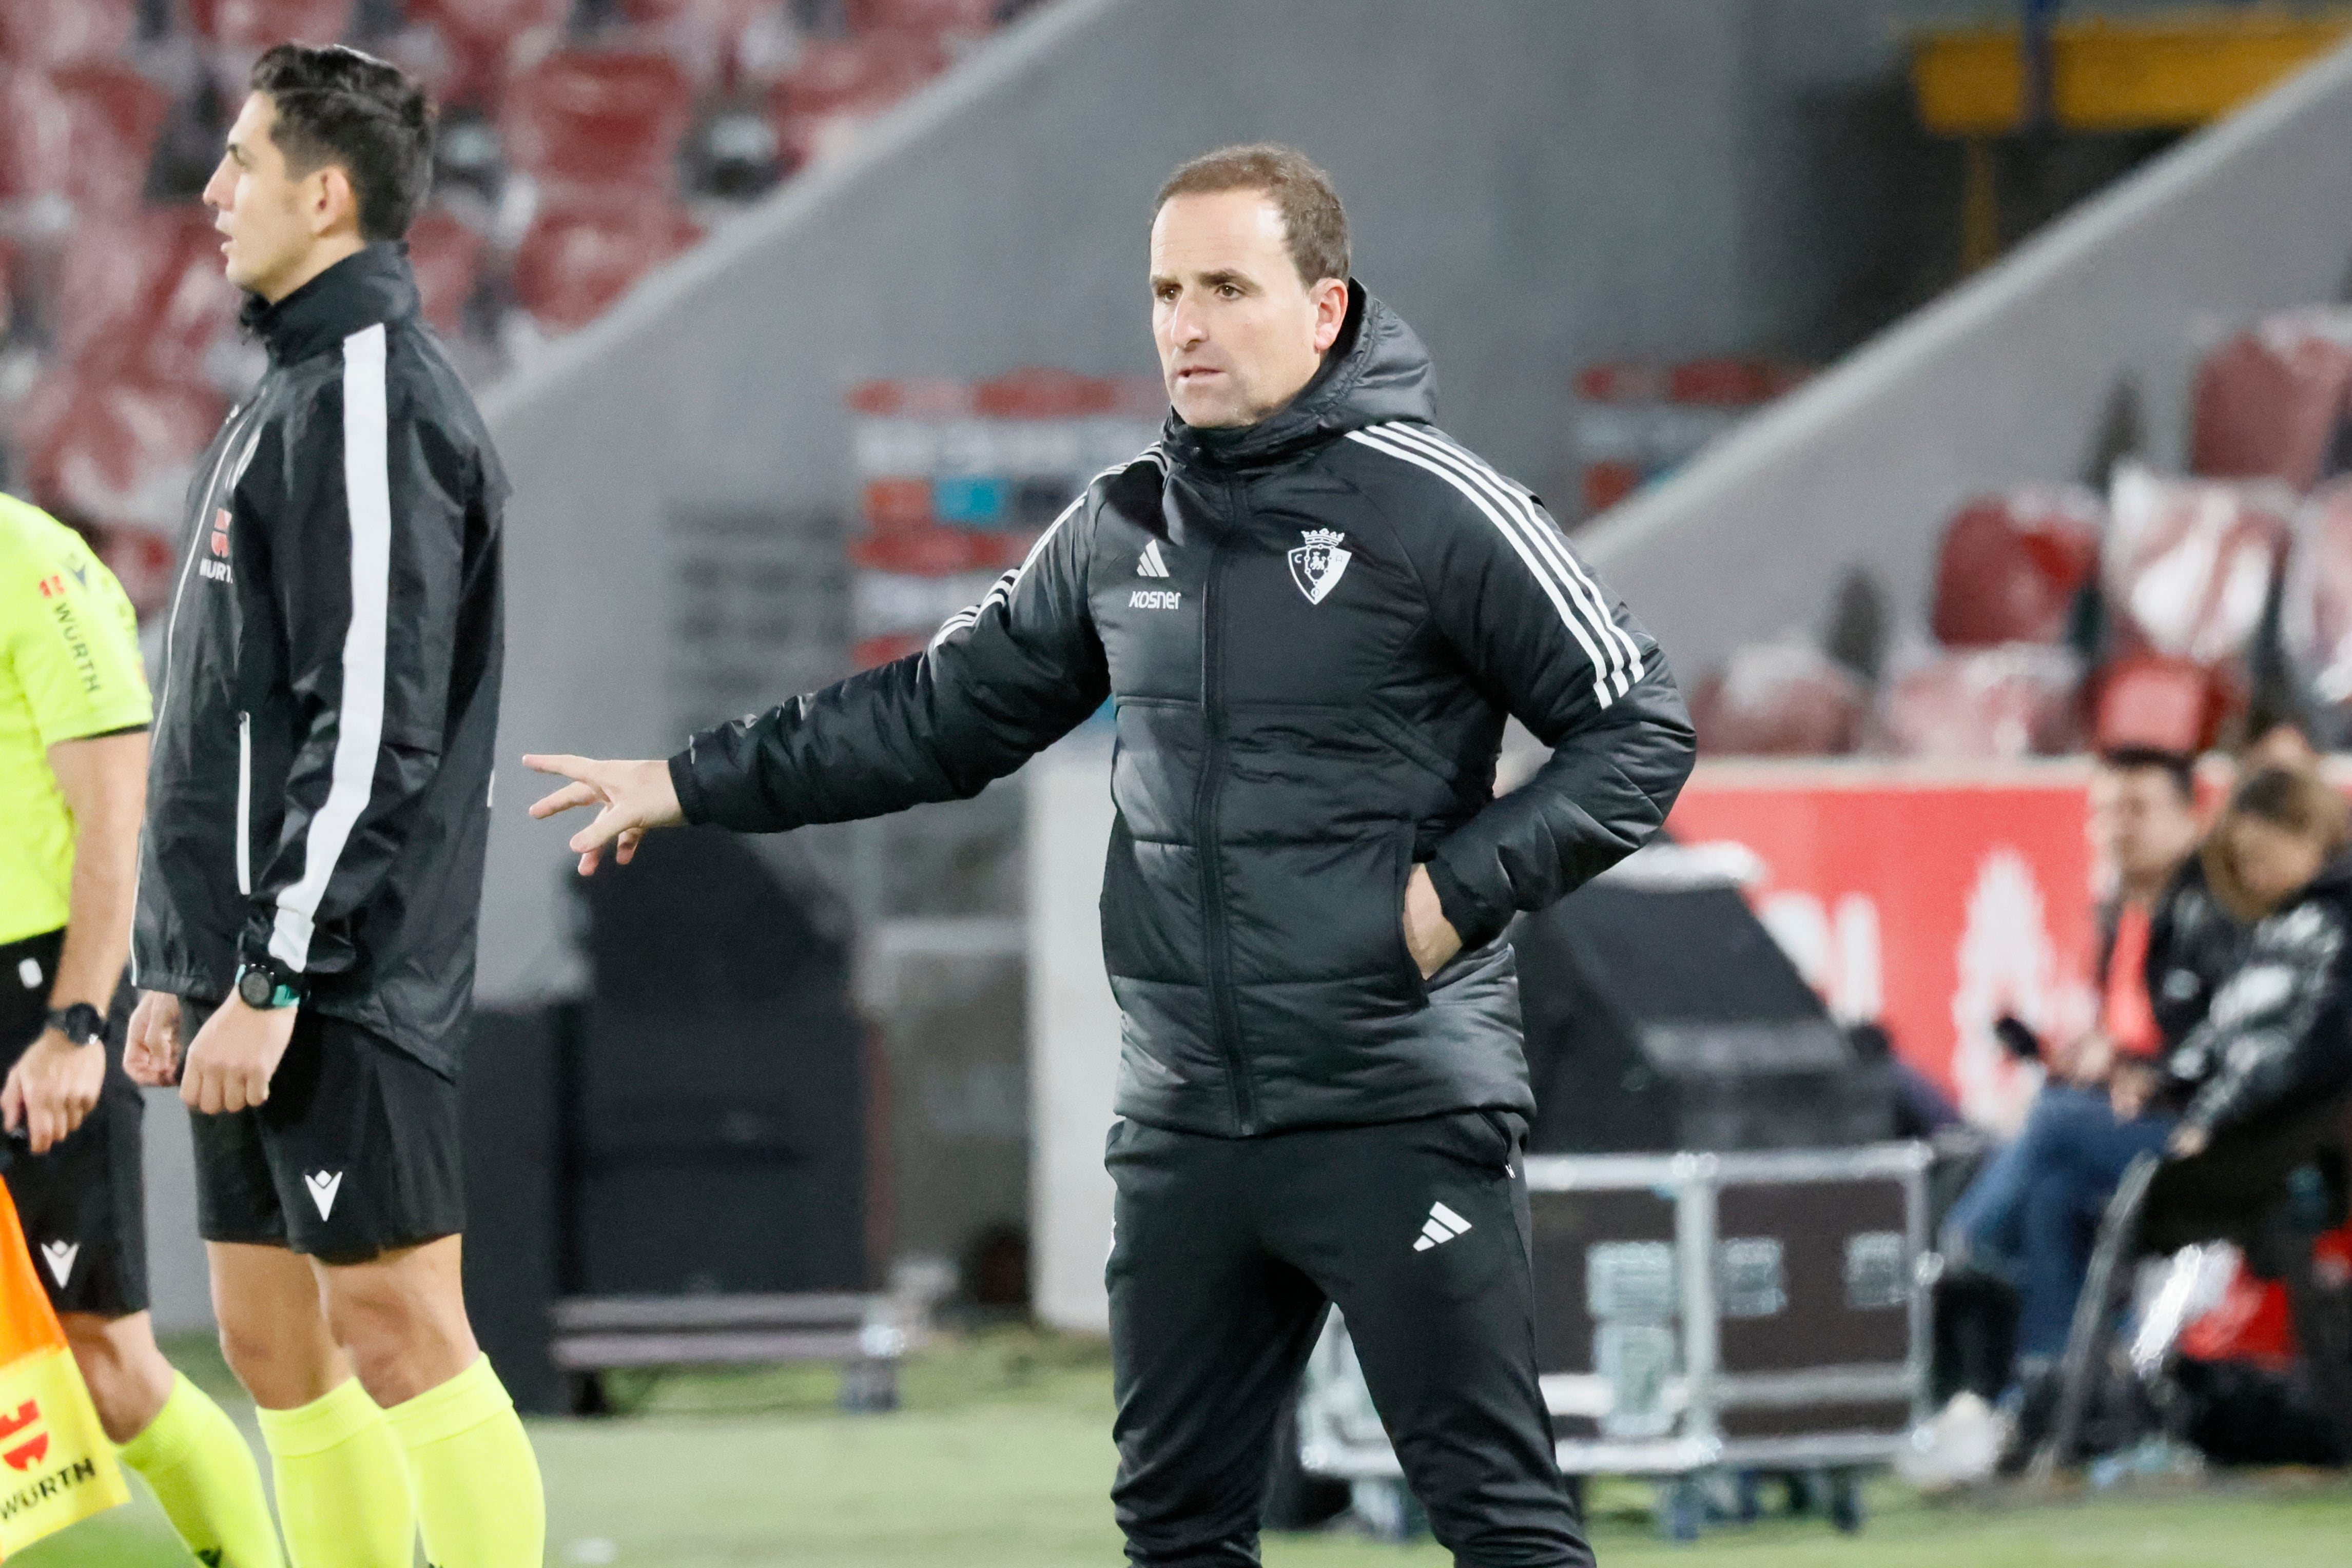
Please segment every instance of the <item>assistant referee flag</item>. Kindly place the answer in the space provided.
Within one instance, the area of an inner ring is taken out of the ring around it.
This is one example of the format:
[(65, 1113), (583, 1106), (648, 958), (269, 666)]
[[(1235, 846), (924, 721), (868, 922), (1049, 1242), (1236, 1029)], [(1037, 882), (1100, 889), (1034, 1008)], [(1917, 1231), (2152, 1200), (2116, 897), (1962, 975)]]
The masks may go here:
[(0, 1185), (0, 1561), (63, 1528), (129, 1501), (128, 1490), (57, 1317), (37, 1278), (13, 1203)]

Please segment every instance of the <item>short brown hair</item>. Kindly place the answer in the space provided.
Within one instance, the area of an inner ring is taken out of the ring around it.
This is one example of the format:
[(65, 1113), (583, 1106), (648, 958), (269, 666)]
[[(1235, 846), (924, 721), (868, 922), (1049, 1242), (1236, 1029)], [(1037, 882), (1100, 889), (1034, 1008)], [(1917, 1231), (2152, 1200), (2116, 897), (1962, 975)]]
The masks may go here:
[(1350, 257), (1347, 216), (1329, 175), (1296, 150), (1275, 143), (1228, 146), (1192, 159), (1176, 169), (1161, 185), (1154, 204), (1154, 217), (1173, 196), (1250, 190), (1263, 193), (1276, 205), (1285, 223), (1286, 247), (1303, 283), (1311, 287), (1325, 278), (1349, 279)]
[(2236, 826), (2252, 820), (2312, 840), (2331, 858), (2352, 840), (2352, 810), (2340, 791), (2314, 772), (2273, 766), (2252, 774), (2236, 788), (2207, 838), (2202, 856), (2209, 887), (2220, 903), (2242, 922), (2251, 923), (2271, 913), (2240, 881), (2230, 841)]

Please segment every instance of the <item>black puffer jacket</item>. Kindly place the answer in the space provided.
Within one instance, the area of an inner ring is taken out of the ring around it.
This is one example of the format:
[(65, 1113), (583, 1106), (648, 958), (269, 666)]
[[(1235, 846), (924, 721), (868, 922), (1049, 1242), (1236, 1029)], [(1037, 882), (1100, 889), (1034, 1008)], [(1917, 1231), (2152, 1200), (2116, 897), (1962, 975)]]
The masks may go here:
[(2213, 1134), (2301, 1115), (2352, 1086), (2352, 856), (2333, 861), (2299, 895), (2251, 927), (2241, 963), (2216, 989), (2205, 1017), (2173, 1052), (2168, 1064), (2178, 1093), (2188, 1095), (2183, 1121)]
[[(1662, 822), (1693, 759), (1693, 731), (1658, 649), (1583, 565), (1536, 499), (1433, 428), (1427, 353), (1404, 323), (1356, 287), (1347, 324), (1318, 377), (1286, 409), (1246, 430), (1194, 430), (1171, 417), (1162, 443), (1097, 480), (982, 604), (951, 619), (927, 652), (698, 737), (670, 765), (688, 820), (757, 831), (863, 817), (977, 791), (1113, 700), (1115, 825), (1102, 897), (1104, 952), (1124, 1021), (1118, 1110), (1140, 1122), (1229, 1136), (1487, 1107), (1530, 1113), (1512, 955), (1498, 936), (1515, 911), (1545, 906), (1637, 848)], [(1466, 950), (1424, 984), (1402, 938), (1402, 899), (1414, 863), (1423, 862)], [(1492, 795), (1499, 737), (1512, 714), (1555, 752), (1533, 780), (1500, 800)]]
[(362, 1025), (437, 1070), (453, 1075), (471, 998), (501, 669), (500, 526), (508, 483), (472, 400), (419, 314), (418, 294), (402, 245), (376, 244), (341, 261), (271, 308), (249, 301), (247, 321), (268, 345), (270, 369), (253, 396), (231, 415), (196, 470), (158, 689), (132, 958), (134, 984), (208, 1002), (226, 997), (240, 961), (271, 958), (309, 977), (309, 1008)]

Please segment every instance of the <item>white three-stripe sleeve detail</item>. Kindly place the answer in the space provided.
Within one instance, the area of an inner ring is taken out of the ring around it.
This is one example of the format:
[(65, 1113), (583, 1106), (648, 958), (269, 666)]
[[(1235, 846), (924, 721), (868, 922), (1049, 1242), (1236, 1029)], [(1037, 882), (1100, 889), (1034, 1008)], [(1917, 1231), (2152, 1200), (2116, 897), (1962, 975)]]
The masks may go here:
[(351, 548), (351, 613), (343, 642), (340, 706), (329, 793), (306, 828), (302, 877), (280, 894), (269, 946), (270, 955), (298, 973), (307, 967), (316, 914), (348, 841), (373, 794), (383, 724), (391, 526), (385, 328), (378, 324), (343, 340), (342, 412), (343, 465)]
[(1479, 486), (1512, 513), (1540, 554), (1549, 560), (1570, 597), (1609, 654), (1612, 676), (1618, 695), (1624, 695), (1642, 672), (1638, 650), (1615, 624), (1598, 586), (1578, 570), (1573, 557), (1534, 506), (1517, 487), (1467, 450), (1444, 441), (1427, 429), (1398, 423), (1377, 427), (1382, 434), (1430, 455)]
[[(1027, 552), (1021, 565), (1001, 577), (978, 604), (963, 608), (946, 619), (927, 646), (927, 651), (938, 648), (946, 639), (971, 626), (993, 605), (1000, 603), (1009, 605), (1020, 584), (1062, 526), (1081, 509), (1094, 483), (1131, 465), (1119, 465), (1098, 475), (1053, 521)], [(1136, 461), (1150, 461), (1165, 470), (1165, 459), (1156, 444), (1140, 454)]]
[(1509, 497), (1528, 517), (1552, 558), (1589, 593), (1603, 632), (1623, 651), (1625, 664), (1634, 680), (1644, 673), (1638, 643), (1609, 612), (1607, 596), (1570, 549), (1541, 521), (1533, 500), (1479, 456), (1432, 427), (1416, 427), (1413, 432), (1426, 444), (1445, 449), (1483, 473), (1495, 486)]
[(1485, 515), (1521, 559), (1592, 664), (1595, 697), (1600, 707), (1607, 708), (1614, 701), (1609, 684), (1613, 670), (1563, 594), (1550, 569), (1479, 490), (1450, 469), (1417, 452), (1389, 443), (1367, 430), (1349, 431), (1347, 438), (1412, 465), (1440, 477), (1469, 499)]

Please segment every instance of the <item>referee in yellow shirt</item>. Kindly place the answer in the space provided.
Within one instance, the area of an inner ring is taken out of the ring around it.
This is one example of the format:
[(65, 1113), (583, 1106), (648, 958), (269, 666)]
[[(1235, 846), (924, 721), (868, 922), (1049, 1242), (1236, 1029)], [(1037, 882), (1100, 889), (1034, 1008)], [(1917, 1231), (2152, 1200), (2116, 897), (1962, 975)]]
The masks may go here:
[(132, 609), (119, 583), (78, 535), (37, 509), (0, 494), (0, 1168), (101, 1419), (125, 1461), (149, 1482), (184, 1542), (207, 1568), (279, 1568), (283, 1560), (250, 1448), (223, 1410), (166, 1364), (155, 1343), (146, 1303), (140, 1094), (121, 1068), (123, 1009), (113, 1007), (129, 942), (152, 712)]

